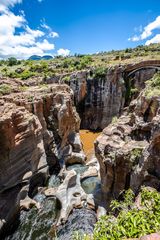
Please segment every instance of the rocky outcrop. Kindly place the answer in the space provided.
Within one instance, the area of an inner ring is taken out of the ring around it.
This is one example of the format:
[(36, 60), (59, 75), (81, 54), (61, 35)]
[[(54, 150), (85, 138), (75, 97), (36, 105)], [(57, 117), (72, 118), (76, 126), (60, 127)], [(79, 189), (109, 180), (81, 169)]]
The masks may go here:
[(79, 72), (72, 75), (70, 80), (68, 83), (74, 92), (76, 106), (79, 114), (81, 118), (81, 128), (95, 130), (102, 129), (111, 122), (113, 116), (120, 114), (122, 109), (124, 105), (125, 90), (124, 81), (122, 75), (122, 68), (118, 67), (117, 68), (108, 70), (105, 76), (100, 77), (93, 76), (92, 71), (84, 72)]
[(22, 182), (23, 178), (27, 178), (27, 173), (32, 172), (33, 174), (37, 172), (38, 169), (47, 165), (46, 162), (46, 158), (43, 141), (42, 131), (42, 127), (37, 117), (31, 113), (27, 111), (24, 107), (18, 107), (14, 104), (4, 103), (0, 108), (0, 114), (1, 112), (0, 121), (0, 156), (1, 156), (0, 163), (0, 187), (1, 191)]
[(159, 167), (160, 163), (159, 152), (160, 128), (160, 98), (153, 97), (148, 100), (142, 92), (137, 100), (133, 101), (130, 105), (128, 112), (126, 112), (118, 119), (116, 123), (110, 125), (104, 129), (102, 135), (99, 136), (95, 144), (95, 149), (96, 155), (100, 164), (100, 170), (102, 185), (102, 189), (105, 199), (112, 197), (118, 197), (121, 191), (130, 187), (136, 192), (138, 191), (141, 185), (151, 186), (157, 189), (160, 187), (159, 175), (160, 171)]
[[(47, 85), (49, 86), (28, 87), (24, 92), (20, 92), (17, 88), (18, 93), (14, 93), (1, 97), (0, 102), (0, 156), (0, 209), (3, 209), (0, 214), (0, 219), (4, 219), (3, 223), (8, 222), (10, 216), (15, 215), (15, 205), (18, 212), (19, 208), (20, 200), (28, 196), (32, 197), (38, 186), (43, 186), (48, 177), (48, 174), (56, 171), (62, 167), (71, 163), (85, 163), (85, 156), (83, 152), (79, 134), (80, 119), (73, 105), (73, 94), (69, 87), (65, 85)], [(10, 198), (10, 192), (8, 189), (16, 187), (19, 184), (19, 190), (15, 192), (13, 201), (16, 203), (4, 208), (4, 202), (6, 205), (6, 199)], [(23, 183), (28, 185), (28, 190), (24, 192), (22, 186)], [(7, 195), (3, 194), (5, 190), (9, 193)]]
[[(98, 71), (102, 71), (97, 74), (95, 69), (91, 69), (87, 71), (82, 71), (71, 74), (71, 76), (67, 76), (65, 83), (70, 86), (74, 93), (75, 104), (81, 119), (81, 128), (95, 130), (103, 129), (109, 124), (110, 124), (114, 116), (120, 116), (123, 110), (124, 106), (129, 105), (131, 100), (138, 96), (139, 92), (145, 87), (145, 83), (148, 79), (152, 78), (155, 73), (160, 66), (160, 61), (154, 61), (146, 61), (135, 64), (132, 64), (121, 66), (120, 65), (108, 68), (106, 68), (106, 74), (103, 69), (103, 68)], [(63, 75), (60, 82), (63, 82)]]

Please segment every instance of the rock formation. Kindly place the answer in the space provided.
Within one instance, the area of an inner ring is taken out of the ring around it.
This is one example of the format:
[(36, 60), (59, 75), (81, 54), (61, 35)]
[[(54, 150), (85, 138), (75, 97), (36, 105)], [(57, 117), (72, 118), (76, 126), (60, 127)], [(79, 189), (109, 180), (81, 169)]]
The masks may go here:
[(124, 99), (125, 95), (124, 94), (125, 90), (124, 81), (122, 75), (122, 70), (119, 66), (114, 69), (109, 69), (105, 76), (99, 77), (95, 77), (91, 75), (91, 72), (79, 72), (72, 75), (70, 80), (68, 84), (69, 84), (75, 94), (75, 102), (77, 110), (80, 115), (81, 119), (81, 128), (95, 130), (102, 129), (111, 122), (113, 116), (119, 115), (124, 105)]
[[(85, 163), (85, 156), (83, 152), (79, 134), (80, 120), (73, 104), (73, 94), (67, 85), (47, 85), (49, 86), (29, 87), (23, 92), (13, 93), (9, 95), (6, 95), (0, 99), (0, 149), (1, 156), (0, 163), (0, 200), (0, 208), (3, 208), (0, 214), (0, 219), (4, 219), (5, 223), (10, 217), (5, 218), (8, 214), (12, 215), (15, 210), (14, 203), (9, 207), (13, 209), (6, 213), (6, 208), (4, 208), (4, 203), (6, 204), (4, 191), (13, 187), (19, 186), (23, 183), (29, 183), (28, 193), (31, 197), (34, 190), (35, 193), (37, 187), (44, 185), (49, 173), (56, 171), (56, 169), (71, 163)], [(19, 191), (15, 191), (15, 204), (18, 210), (19, 203), (22, 195), (21, 190), (21, 186)], [(10, 196), (9, 192), (6, 197)]]
[[(103, 205), (98, 205), (101, 201), (101, 190), (99, 189), (93, 194), (87, 194), (80, 183), (90, 177), (98, 177), (99, 167), (95, 164), (88, 164), (88, 170), (80, 175), (73, 171), (67, 172), (66, 168), (75, 163), (84, 164), (86, 159), (81, 142), (79, 133), (80, 125), (80, 119), (77, 113), (76, 108), (82, 120), (81, 127), (94, 130), (105, 128), (95, 144), (95, 151), (100, 167), (101, 183), (104, 202), (113, 197), (117, 198), (121, 191), (130, 187), (137, 192), (142, 184), (160, 189), (160, 179), (159, 159), (160, 149), (160, 97), (147, 98), (143, 92), (138, 96), (139, 92), (145, 87), (145, 81), (153, 76), (160, 64), (151, 62), (124, 66), (116, 66), (107, 70), (105, 74), (95, 75), (93, 69), (76, 73), (71, 75), (67, 85), (57, 84), (48, 84), (43, 85), (41, 81), (36, 87), (35, 80), (27, 84), (17, 80), (2, 79), (3, 85), (11, 81), (12, 93), (0, 97), (0, 212), (0, 229), (6, 230), (8, 222), (11, 226), (21, 208), (28, 209), (33, 205), (39, 208), (39, 204), (33, 199), (40, 187), (44, 187), (50, 174), (60, 172), (63, 182), (57, 189), (51, 188), (42, 188), (42, 193), (47, 197), (55, 197), (59, 200), (61, 207), (57, 225), (65, 222), (74, 208), (86, 208), (93, 211), (98, 207), (97, 216), (105, 212)], [(120, 117), (112, 122), (114, 116)], [(89, 212), (95, 218), (95, 213)], [(128, 106), (123, 112), (124, 106)], [(106, 127), (111, 122), (113, 123)]]
[[(137, 64), (130, 64), (122, 66), (113, 66), (107, 69), (105, 74), (96, 74), (96, 69), (92, 69), (87, 71), (81, 71), (74, 73), (69, 76), (69, 80), (64, 82), (70, 86), (74, 93), (75, 104), (81, 119), (81, 128), (95, 130), (103, 130), (112, 120), (114, 116), (120, 116), (123, 110), (124, 106), (128, 105), (132, 97), (138, 96), (137, 94), (145, 87), (145, 83), (148, 79), (152, 78), (155, 73), (160, 66), (160, 61), (147, 61), (141, 62)], [(132, 90), (136, 90), (133, 95)], [(62, 78), (61, 82), (63, 82), (63, 76)]]
[(130, 187), (136, 192), (138, 191), (141, 185), (148, 185), (159, 189), (160, 185), (159, 176), (160, 171), (159, 166), (159, 160), (160, 162), (159, 153), (160, 127), (160, 97), (155, 97), (147, 98), (143, 92), (142, 92), (138, 98), (131, 103), (128, 109), (117, 121), (116, 123), (110, 125), (104, 129), (102, 135), (99, 136), (95, 144), (95, 150), (100, 166), (100, 170), (102, 185), (102, 189), (105, 199), (112, 197), (118, 197), (121, 191)]

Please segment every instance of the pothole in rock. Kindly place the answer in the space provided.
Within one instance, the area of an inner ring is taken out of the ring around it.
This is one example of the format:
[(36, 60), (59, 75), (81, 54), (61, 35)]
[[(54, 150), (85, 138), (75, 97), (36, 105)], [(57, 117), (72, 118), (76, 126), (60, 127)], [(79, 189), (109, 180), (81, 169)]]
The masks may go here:
[(75, 170), (77, 174), (81, 174), (85, 172), (87, 169), (88, 171), (88, 166), (80, 164), (74, 164), (69, 166), (68, 165), (67, 170), (71, 171), (69, 170)]
[(99, 178), (97, 177), (90, 177), (86, 178), (81, 181), (81, 185), (84, 190), (87, 194), (92, 194), (96, 191), (101, 188), (101, 182)]
[(54, 188), (55, 187), (56, 188), (60, 186), (61, 182), (59, 177), (55, 175), (53, 175), (49, 178), (48, 182), (48, 186), (49, 188), (53, 187)]

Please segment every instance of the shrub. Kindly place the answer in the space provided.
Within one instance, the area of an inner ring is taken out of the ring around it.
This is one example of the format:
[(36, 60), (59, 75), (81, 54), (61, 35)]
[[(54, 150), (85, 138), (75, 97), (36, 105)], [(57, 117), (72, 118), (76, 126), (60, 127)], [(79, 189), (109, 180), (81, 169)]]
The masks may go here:
[[(124, 196), (124, 201), (120, 201), (114, 200), (111, 204), (112, 210), (109, 215), (104, 216), (100, 218), (100, 219), (96, 224), (94, 232), (94, 240), (117, 240), (125, 238), (138, 238), (145, 235), (160, 231), (160, 194), (155, 190), (150, 190), (143, 188), (141, 192), (141, 207), (139, 210), (134, 204), (134, 193), (130, 190), (127, 191)], [(117, 217), (114, 216), (115, 212), (117, 212)]]
[(107, 69), (104, 67), (99, 67), (95, 69), (93, 73), (93, 77), (99, 79), (104, 78), (106, 75)]
[(18, 78), (19, 76), (19, 74), (18, 74), (14, 71), (10, 72), (7, 74), (10, 78)]
[(110, 123), (114, 124), (117, 123), (118, 119), (117, 115), (116, 117), (115, 115), (112, 119), (112, 122)]
[(67, 76), (63, 77), (62, 81), (66, 82), (70, 81), (70, 76)]
[(92, 240), (93, 239), (92, 236), (90, 236), (84, 233), (79, 232), (81, 231), (76, 231), (74, 232), (73, 232), (72, 236), (72, 240)]
[(146, 81), (146, 88), (144, 94), (145, 92), (145, 96), (149, 98), (153, 96), (160, 96), (160, 72), (159, 72), (155, 74), (151, 80)]
[(24, 80), (25, 80), (35, 75), (34, 73), (28, 70), (26, 70), (20, 74), (21, 79)]
[(8, 58), (8, 66), (12, 66), (17, 65), (17, 59), (13, 57), (9, 57), (11, 58)]
[(10, 94), (9, 93), (11, 92), (12, 88), (7, 84), (1, 84), (0, 87), (0, 95)]

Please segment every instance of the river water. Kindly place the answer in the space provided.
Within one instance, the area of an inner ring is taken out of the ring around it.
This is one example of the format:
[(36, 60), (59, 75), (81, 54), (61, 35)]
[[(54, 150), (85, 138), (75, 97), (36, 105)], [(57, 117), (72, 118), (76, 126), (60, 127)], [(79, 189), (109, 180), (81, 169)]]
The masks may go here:
[(95, 132), (88, 130), (80, 130), (80, 135), (83, 146), (83, 148), (88, 160), (90, 160), (90, 159), (94, 154), (94, 142), (101, 133), (102, 132)]

